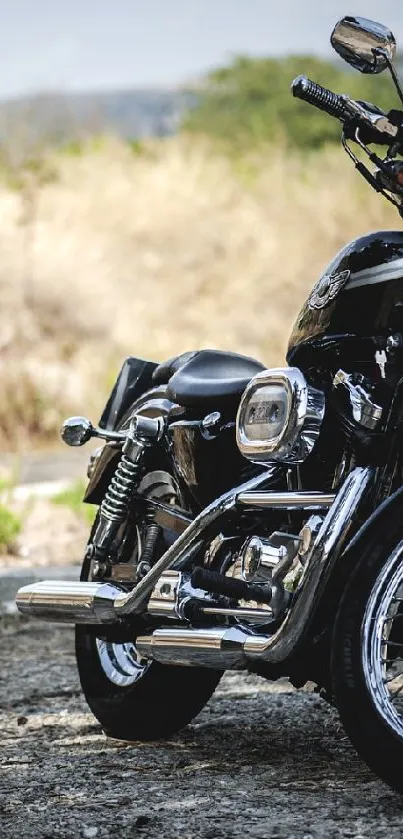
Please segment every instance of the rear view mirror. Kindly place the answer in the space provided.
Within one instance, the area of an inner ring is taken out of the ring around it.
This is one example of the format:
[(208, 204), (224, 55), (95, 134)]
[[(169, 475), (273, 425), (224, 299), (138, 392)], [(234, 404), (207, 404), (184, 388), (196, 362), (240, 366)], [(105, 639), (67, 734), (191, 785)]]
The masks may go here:
[(386, 27), (379, 23), (360, 17), (346, 16), (337, 23), (331, 35), (331, 43), (336, 52), (348, 63), (360, 72), (374, 74), (379, 73), (386, 69), (393, 60), (396, 49), (396, 43), (393, 33)]

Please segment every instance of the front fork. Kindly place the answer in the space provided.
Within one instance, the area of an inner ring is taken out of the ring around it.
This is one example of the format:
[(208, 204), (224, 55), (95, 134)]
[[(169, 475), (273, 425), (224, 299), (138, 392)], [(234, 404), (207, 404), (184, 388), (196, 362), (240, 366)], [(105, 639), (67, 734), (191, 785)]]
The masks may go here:
[(122, 455), (120, 461), (99, 509), (98, 521), (92, 539), (87, 548), (86, 558), (95, 561), (98, 574), (115, 560), (113, 547), (122, 524), (126, 521), (133, 495), (139, 484), (145, 469), (145, 455), (148, 448), (152, 446), (161, 439), (164, 429), (164, 423), (162, 417), (151, 418), (135, 415), (132, 420), (122, 448)]

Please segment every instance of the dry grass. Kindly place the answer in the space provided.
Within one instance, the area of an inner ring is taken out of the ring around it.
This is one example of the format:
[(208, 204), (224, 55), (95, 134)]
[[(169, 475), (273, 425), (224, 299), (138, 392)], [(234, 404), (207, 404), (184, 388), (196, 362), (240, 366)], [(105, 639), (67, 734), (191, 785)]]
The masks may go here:
[(233, 164), (201, 147), (177, 139), (154, 145), (148, 154), (135, 156), (128, 148), (112, 141), (82, 157), (65, 157), (57, 162), (61, 178), (41, 191), (32, 260), (33, 304), (29, 310), (22, 304), (27, 259), (22, 248), (26, 232), (19, 221), (20, 197), (4, 188), (0, 195), (0, 442), (4, 448), (28, 438), (53, 435), (62, 411), (93, 412), (99, 409), (120, 358), (127, 353), (157, 359), (195, 347), (229, 348), (261, 357), (269, 366), (282, 362), (289, 331), (305, 295), (336, 250), (353, 237), (375, 228), (400, 226), (396, 212), (362, 182), (337, 148), (306, 160), (272, 151), (262, 160), (254, 177), (236, 171)]

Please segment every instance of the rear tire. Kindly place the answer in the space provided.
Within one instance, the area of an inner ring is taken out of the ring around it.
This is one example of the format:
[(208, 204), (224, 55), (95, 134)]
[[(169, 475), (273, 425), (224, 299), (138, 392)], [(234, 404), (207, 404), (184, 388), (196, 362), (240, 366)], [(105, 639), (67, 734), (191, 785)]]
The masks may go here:
[(151, 662), (139, 677), (131, 685), (119, 686), (110, 680), (101, 665), (96, 636), (93, 628), (81, 625), (76, 627), (76, 655), (81, 684), (88, 705), (107, 735), (120, 739), (145, 741), (168, 737), (184, 727), (200, 712), (212, 695), (222, 675), (222, 671), (215, 671), (204, 668), (172, 666)]
[[(87, 702), (92, 712), (109, 736), (120, 739), (145, 741), (168, 737), (188, 724), (202, 709), (211, 697), (224, 671), (199, 667), (187, 667), (164, 665), (153, 661), (143, 662), (138, 659), (135, 647), (136, 636), (148, 630), (140, 618), (137, 629), (133, 626), (133, 637), (124, 643), (113, 641), (113, 628), (77, 625), (75, 631), (76, 657), (81, 686)], [(81, 579), (88, 580), (91, 563), (86, 559), (83, 564)]]

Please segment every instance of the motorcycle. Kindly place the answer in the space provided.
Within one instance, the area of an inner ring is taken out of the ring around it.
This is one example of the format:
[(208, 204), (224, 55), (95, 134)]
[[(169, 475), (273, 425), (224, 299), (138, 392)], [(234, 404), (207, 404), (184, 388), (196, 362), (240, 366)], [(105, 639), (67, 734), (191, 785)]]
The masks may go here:
[[(370, 768), (396, 791), (403, 792), (403, 606), (403, 231), (378, 231), (351, 241), (337, 254), (311, 292), (298, 317), (289, 340), (286, 368), (273, 369), (240, 354), (207, 350), (188, 352), (159, 364), (130, 357), (124, 363), (97, 427), (84, 417), (72, 417), (63, 424), (62, 439), (75, 447), (97, 437), (104, 443), (90, 458), (85, 502), (99, 506), (83, 562), (80, 582), (45, 581), (20, 588), (16, 600), (19, 610), (30, 617), (76, 624), (77, 662), (82, 688), (90, 709), (109, 735), (131, 741), (167, 737), (187, 724), (205, 706), (225, 669), (248, 670), (272, 681), (286, 675), (297, 688), (309, 681), (337, 708), (350, 741)], [(363, 74), (390, 70), (402, 107), (386, 114), (373, 104), (333, 93), (301, 75), (292, 84), (293, 95), (337, 118), (342, 123), (342, 144), (360, 174), (403, 215), (403, 97), (393, 60), (396, 46), (393, 34), (384, 26), (362, 18), (345, 17), (336, 25), (330, 40), (337, 53)]]

